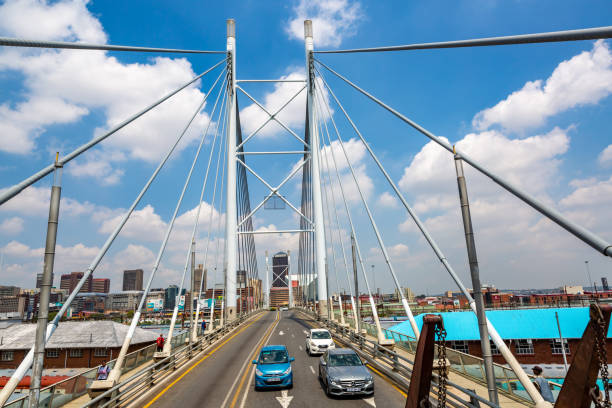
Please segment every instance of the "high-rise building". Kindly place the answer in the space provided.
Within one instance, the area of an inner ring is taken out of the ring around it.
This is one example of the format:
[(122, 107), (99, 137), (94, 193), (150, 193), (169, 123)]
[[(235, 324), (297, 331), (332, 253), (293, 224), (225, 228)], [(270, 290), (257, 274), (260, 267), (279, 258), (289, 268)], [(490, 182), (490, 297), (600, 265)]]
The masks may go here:
[[(176, 304), (176, 298), (178, 295), (178, 286), (174, 285), (170, 285), (169, 287), (165, 289), (164, 304), (164, 309), (167, 310), (173, 310)], [(186, 293), (186, 289), (182, 288), (181, 295), (183, 295)]]
[(92, 292), (99, 293), (109, 293), (110, 291), (110, 279), (106, 278), (95, 278), (97, 279), (93, 279), (92, 288)]
[(288, 254), (284, 252), (279, 252), (272, 257), (272, 287), (288, 287), (288, 281), (287, 277), (288, 273)]
[(15, 296), (15, 297), (20, 295), (21, 289), (20, 287), (12, 286), (0, 286), (0, 297), (11, 297)]
[(602, 277), (601, 279), (602, 285), (604, 291), (609, 291), (609, 287), (607, 278), (606, 277)]
[(207, 270), (203, 269), (203, 265), (199, 264), (197, 268), (194, 271), (195, 276), (194, 277), (194, 284), (195, 292), (199, 294), (200, 288), (200, 284), (202, 287), (202, 291), (205, 292), (207, 288)]
[[(42, 282), (43, 273), (39, 273), (37, 274), (36, 283), (36, 288), (39, 289), (41, 288)], [(52, 271), (51, 278), (51, 286), (53, 286), (54, 278), (54, 274)]]
[(143, 269), (136, 269), (134, 270), (124, 270), (123, 275), (123, 291), (135, 290), (139, 291), (143, 290)]
[[(69, 274), (61, 274), (60, 289), (68, 290), (69, 293), (72, 293), (76, 287), (78, 283), (84, 275), (84, 272), (72, 272)], [(81, 293), (88, 293), (92, 292), (92, 282), (93, 278), (91, 274), (85, 283), (78, 292)]]

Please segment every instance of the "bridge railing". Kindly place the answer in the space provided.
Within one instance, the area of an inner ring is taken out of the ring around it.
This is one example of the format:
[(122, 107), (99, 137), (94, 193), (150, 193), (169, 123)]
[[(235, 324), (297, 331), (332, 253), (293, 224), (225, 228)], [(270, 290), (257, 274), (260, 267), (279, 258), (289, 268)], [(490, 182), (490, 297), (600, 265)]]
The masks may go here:
[[(86, 393), (88, 388), (96, 378), (99, 365), (81, 373), (58, 382), (46, 387), (40, 389), (39, 407), (53, 408), (62, 406), (80, 397)], [(122, 372), (124, 373), (134, 369), (151, 360), (156, 349), (156, 345), (152, 344), (127, 354)], [(29, 396), (27, 394), (5, 404), (4, 408), (24, 408), (29, 406)], [(186, 331), (173, 336), (172, 342), (173, 348), (184, 348), (188, 332)], [(108, 365), (111, 369), (115, 366), (116, 359), (109, 361)]]
[[(371, 365), (383, 373), (406, 390), (408, 389), (410, 379), (414, 362), (401, 354), (382, 346), (379, 346), (377, 342), (370, 340), (365, 336), (356, 334), (352, 329), (342, 326), (335, 321), (325, 319), (310, 311), (305, 311), (315, 319), (320, 321), (343, 341), (356, 345), (354, 349), (357, 353)], [(478, 395), (473, 391), (447, 380), (446, 383), (451, 387), (459, 391), (467, 397), (467, 399), (450, 390), (446, 389), (447, 400), (449, 406), (460, 407), (474, 407), (476, 403), (489, 407), (495, 408), (499, 408), (499, 406)], [(434, 381), (432, 381), (432, 394), (436, 393), (438, 389), (438, 376), (434, 372)], [(372, 329), (368, 323), (362, 322), (362, 327), (367, 331)], [(344, 319), (350, 324), (354, 324), (354, 319)]]
[(167, 375), (175, 371), (191, 361), (192, 357), (243, 323), (248, 319), (261, 311), (255, 311), (248, 314), (242, 315), (232, 322), (228, 322), (225, 326), (218, 328), (211, 332), (200, 337), (197, 341), (173, 351), (171, 355), (158, 362), (139, 371), (107, 391), (98, 396), (82, 406), (82, 408), (93, 407), (99, 408), (121, 406), (125, 406), (134, 401), (147, 392)]
[[(465, 353), (449, 348), (447, 348), (447, 358), (450, 363), (450, 369), (455, 372), (471, 380), (486, 386), (486, 380), (484, 362), (482, 358)], [(513, 399), (532, 404), (534, 403), (518, 380), (514, 372), (508, 367), (493, 362), (497, 387), (499, 392)], [(417, 342), (415, 338), (392, 330), (383, 328), (382, 331), (386, 338), (395, 340), (395, 346), (404, 350), (410, 353), (415, 353)], [(361, 326), (370, 336), (377, 337), (376, 326), (362, 320)], [(561, 388), (561, 384), (549, 381), (554, 397), (556, 398)], [(350, 327), (355, 328), (354, 318), (345, 317), (345, 321)], [(334, 314), (339, 317), (339, 313)]]

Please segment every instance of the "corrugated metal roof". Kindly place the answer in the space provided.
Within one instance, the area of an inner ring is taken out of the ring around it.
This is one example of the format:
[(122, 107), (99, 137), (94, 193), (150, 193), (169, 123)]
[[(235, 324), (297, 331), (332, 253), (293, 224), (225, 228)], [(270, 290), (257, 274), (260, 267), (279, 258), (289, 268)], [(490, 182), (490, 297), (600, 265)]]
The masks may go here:
[[(113, 348), (120, 347), (129, 327), (130, 326), (111, 321), (86, 321), (82, 322), (61, 322), (45, 348)], [(1, 341), (0, 350), (30, 349), (33, 345), (37, 324), (25, 323), (16, 325), (0, 330), (0, 337)], [(157, 337), (157, 332), (137, 328), (132, 338), (131, 344), (135, 344), (154, 341)]]
[[(589, 307), (582, 308), (556, 308), (534, 309), (498, 310), (486, 311), (487, 317), (497, 330), (503, 339), (545, 339), (558, 338), (559, 334), (554, 312), (558, 313), (561, 330), (564, 338), (581, 338), (589, 319)], [(459, 340), (479, 340), (480, 338), (475, 313), (471, 312), (454, 312), (434, 313), (442, 316), (447, 334), (447, 340), (452, 341)], [(405, 321), (388, 329), (410, 336), (415, 336), (409, 321)], [(423, 314), (415, 317), (418, 327), (422, 329)], [(610, 333), (612, 329), (608, 329), (608, 337), (611, 337)]]

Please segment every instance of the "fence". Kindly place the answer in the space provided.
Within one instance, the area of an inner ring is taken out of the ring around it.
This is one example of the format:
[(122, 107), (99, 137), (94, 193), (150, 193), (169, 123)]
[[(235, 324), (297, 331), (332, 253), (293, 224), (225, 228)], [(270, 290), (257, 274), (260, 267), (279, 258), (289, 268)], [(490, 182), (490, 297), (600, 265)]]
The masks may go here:
[[(66, 404), (80, 397), (86, 393), (88, 388), (95, 379), (99, 365), (82, 373), (63, 380), (47, 387), (41, 388), (39, 403), (39, 407), (50, 408), (55, 408)], [(130, 353), (126, 355), (125, 361), (122, 373), (132, 370), (151, 360), (156, 349), (156, 345), (153, 344)], [(24, 408), (29, 406), (29, 394), (5, 403), (5, 408)], [(185, 331), (172, 337), (172, 348), (179, 350), (184, 348), (188, 333), (189, 332)], [(108, 364), (110, 368), (114, 367), (116, 360), (112, 360)]]

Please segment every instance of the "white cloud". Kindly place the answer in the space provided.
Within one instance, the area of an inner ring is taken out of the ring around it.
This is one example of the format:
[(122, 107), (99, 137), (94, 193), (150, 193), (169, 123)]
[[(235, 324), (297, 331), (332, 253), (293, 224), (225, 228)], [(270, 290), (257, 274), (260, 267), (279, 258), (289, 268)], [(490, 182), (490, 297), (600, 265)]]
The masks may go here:
[[(4, 212), (9, 213), (18, 213), (25, 216), (44, 217), (48, 216), (50, 196), (51, 189), (48, 187), (42, 187), (30, 186), (14, 197), (5, 203), (0, 208), (0, 213)], [(74, 217), (89, 214), (105, 215), (113, 211), (105, 207), (98, 206), (86, 201), (82, 202), (76, 200), (69, 197), (63, 196), (60, 203), (60, 217), (69, 216)], [(0, 193), (6, 191), (6, 189), (0, 189)]]
[(543, 125), (549, 117), (578, 106), (594, 104), (612, 93), (612, 56), (607, 44), (602, 39), (594, 44), (592, 51), (585, 51), (559, 64), (548, 79), (527, 82), (522, 89), (513, 93), (493, 107), (480, 112), (473, 118), (473, 125), (480, 130), (485, 130), (496, 124), (511, 131), (521, 131), (526, 129)]
[[(121, 232), (122, 237), (134, 238), (140, 241), (161, 241), (166, 229), (166, 222), (156, 213), (154, 208), (150, 205), (147, 205), (140, 210), (135, 210), (131, 215)], [(104, 221), (100, 227), (98, 232), (106, 234), (111, 233), (119, 223), (123, 215), (117, 215), (117, 216)]]
[(609, 145), (599, 154), (598, 159), (599, 164), (606, 167), (612, 165), (612, 144), (610, 145)]
[(315, 46), (324, 47), (330, 46), (334, 47), (338, 47), (345, 38), (353, 36), (356, 32), (356, 26), (363, 18), (363, 14), (361, 5), (358, 1), (344, 0), (300, 0), (296, 7), (294, 7), (294, 14), (288, 23), (287, 32), (290, 38), (299, 40), (303, 40), (304, 36), (304, 31), (303, 24), (304, 20), (309, 19), (313, 21), (313, 33)]
[(24, 221), (21, 217), (12, 217), (4, 220), (0, 223), (0, 233), (9, 235), (13, 235), (18, 234), (23, 231), (23, 227)]
[[(0, 139), (0, 149), (12, 153), (26, 154), (35, 149), (37, 137), (54, 124), (75, 122), (92, 110), (101, 110), (105, 116), (106, 124), (94, 131), (97, 136), (189, 80), (195, 75), (187, 59), (154, 58), (145, 63), (123, 63), (105, 52), (69, 50), (41, 50), (6, 48), (0, 52), (0, 71), (17, 71), (24, 77), (23, 101), (14, 107), (7, 102), (0, 106), (0, 135), (11, 135)], [(154, 162), (164, 153), (202, 100), (203, 95), (194, 85), (176, 95), (169, 101), (159, 106), (105, 141), (102, 148), (105, 152), (104, 158), (92, 156), (75, 166), (85, 174), (95, 176), (109, 184), (117, 182), (123, 171), (115, 168), (123, 160), (116, 160), (124, 154), (130, 158)], [(68, 0), (48, 3), (44, 0), (8, 1), (0, 6), (0, 33), (4, 35), (49, 40), (83, 41), (103, 44), (107, 37), (100, 23), (86, 8), (88, 1)], [(195, 139), (209, 119), (207, 114), (200, 112), (179, 150)]]
[(396, 208), (398, 207), (397, 198), (389, 193), (390, 192), (384, 191), (380, 196), (377, 202), (381, 207), (392, 208)]
[[(457, 148), (474, 158), (495, 173), (501, 175), (516, 185), (536, 194), (541, 194), (549, 185), (554, 184), (560, 162), (559, 156), (567, 152), (569, 145), (569, 138), (564, 130), (555, 128), (547, 134), (518, 139), (511, 139), (497, 131), (490, 131), (468, 134), (456, 144)], [(416, 197), (415, 209), (421, 213), (437, 210), (444, 210), (454, 207), (458, 200), (453, 156), (434, 142), (429, 142), (417, 153), (399, 181), (400, 188)], [(464, 163), (470, 197), (480, 197), (484, 194), (498, 193), (499, 189), (494, 186), (493, 182), (473, 172), (470, 166)]]

